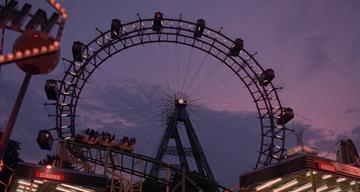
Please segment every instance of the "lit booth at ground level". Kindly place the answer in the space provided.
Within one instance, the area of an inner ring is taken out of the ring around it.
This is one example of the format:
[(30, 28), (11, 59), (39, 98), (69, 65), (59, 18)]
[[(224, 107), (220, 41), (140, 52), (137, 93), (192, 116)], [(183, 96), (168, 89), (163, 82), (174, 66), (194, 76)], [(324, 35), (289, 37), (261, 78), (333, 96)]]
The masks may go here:
[(106, 190), (107, 180), (106, 176), (85, 173), (81, 172), (74, 171), (66, 169), (55, 168), (50, 166), (43, 166), (26, 163), (21, 163), (16, 167), (15, 171), (10, 188), (9, 192), (103, 192)]
[(312, 155), (303, 154), (301, 155), (297, 155), (289, 158), (276, 164), (265, 167), (261, 169), (250, 172), (240, 176), (240, 192), (360, 192), (359, 188), (360, 184), (360, 168), (345, 164), (340, 163), (316, 156)]

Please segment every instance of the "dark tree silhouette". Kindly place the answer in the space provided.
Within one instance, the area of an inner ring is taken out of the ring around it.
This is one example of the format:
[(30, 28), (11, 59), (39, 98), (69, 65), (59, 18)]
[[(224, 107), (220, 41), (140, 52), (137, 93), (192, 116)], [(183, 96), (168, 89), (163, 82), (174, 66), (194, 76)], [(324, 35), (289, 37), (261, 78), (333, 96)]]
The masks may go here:
[[(54, 161), (59, 161), (60, 159), (58, 155), (46, 155), (46, 158), (42, 160), (37, 164), (42, 165), (53, 165)], [(62, 167), (63, 168), (67, 169), (74, 170), (74, 168), (71, 163), (72, 162), (66, 161), (68, 160), (63, 160)]]
[[(6, 186), (4, 185), (9, 184), (14, 169), (18, 163), (18, 162), (22, 161), (19, 156), (20, 147), (20, 143), (16, 141), (10, 140), (9, 140), (4, 156), (3, 160), (4, 164), (3, 168), (0, 173), (0, 191), (5, 191)], [(2, 135), (2, 132), (0, 132), (0, 139)]]

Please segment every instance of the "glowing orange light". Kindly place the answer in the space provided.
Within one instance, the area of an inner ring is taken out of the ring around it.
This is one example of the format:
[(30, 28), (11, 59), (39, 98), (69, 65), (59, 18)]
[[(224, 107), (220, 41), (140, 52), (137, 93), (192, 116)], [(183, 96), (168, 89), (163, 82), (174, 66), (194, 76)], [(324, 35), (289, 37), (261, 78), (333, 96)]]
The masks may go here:
[(60, 8), (60, 12), (63, 14), (67, 12), (66, 11), (64, 8)]
[(3, 62), (5, 59), (6, 58), (2, 55), (0, 55), (0, 62)]
[(55, 8), (58, 10), (60, 10), (61, 6), (59, 3), (55, 3)]
[(26, 56), (30, 56), (31, 55), (31, 51), (28, 49), (27, 49), (24, 51), (25, 55)]
[(35, 38), (40, 38), (40, 35), (36, 33), (35, 32), (32, 36)]
[(38, 54), (39, 53), (39, 49), (37, 48), (33, 48), (32, 52), (35, 54)]
[(56, 41), (53, 43), (55, 47), (59, 47), (60, 45), (59, 41)]
[(3, 160), (0, 160), (0, 171), (2, 171), (4, 166)]
[(42, 46), (41, 48), (41, 52), (46, 53), (48, 49), (46, 46)]
[(56, 49), (54, 45), (50, 45), (49, 47), (49, 51), (54, 51)]
[(21, 51), (17, 51), (15, 55), (17, 58), (21, 58), (23, 54)]
[(10, 53), (5, 57), (9, 60), (15, 59), (14, 58), (14, 54)]

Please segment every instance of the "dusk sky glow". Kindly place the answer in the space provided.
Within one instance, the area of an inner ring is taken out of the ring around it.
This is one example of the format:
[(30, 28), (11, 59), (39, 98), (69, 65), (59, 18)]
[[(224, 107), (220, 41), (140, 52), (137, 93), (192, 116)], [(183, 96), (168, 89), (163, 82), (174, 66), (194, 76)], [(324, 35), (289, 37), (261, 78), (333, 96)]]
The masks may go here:
[[(258, 52), (254, 58), (265, 68), (273, 68), (275, 72), (274, 84), (284, 88), (278, 92), (283, 105), (293, 108), (295, 112), (295, 119), (290, 123), (291, 128), (306, 128), (305, 137), (306, 143), (314, 145), (319, 148), (321, 155), (334, 154), (337, 148), (336, 144), (339, 139), (350, 137), (360, 148), (360, 32), (359, 17), (360, 1), (354, 0), (343, 1), (335, 0), (309, 0), (283, 1), (277, 0), (263, 1), (259, 0), (223, 1), (168, 1), (162, 0), (136, 1), (98, 1), (94, 0), (82, 1), (59, 1), (59, 2), (68, 10), (69, 17), (61, 41), (62, 57), (71, 58), (71, 46), (73, 41), (90, 42), (96, 35), (95, 27), (108, 30), (112, 18), (118, 18), (124, 22), (136, 20), (138, 12), (143, 18), (151, 18), (156, 11), (161, 11), (165, 18), (178, 18), (180, 13), (185, 20), (195, 21), (200, 18), (206, 19), (206, 25), (216, 30), (223, 26), (222, 33), (234, 39), (239, 37), (244, 40), (246, 50), (252, 53)], [(83, 92), (78, 107), (77, 132), (89, 127), (115, 132), (119, 135), (130, 135), (138, 138), (138, 152), (150, 155), (154, 154), (156, 147), (150, 144), (158, 145), (163, 129), (159, 129), (163, 119), (164, 108), (158, 105), (168, 104), (169, 100), (164, 93), (169, 93), (169, 87), (174, 91), (184, 89), (188, 97), (193, 120), (204, 149), (218, 179), (227, 186), (235, 184), (238, 180), (238, 175), (254, 166), (259, 144), (259, 124), (251, 98), (244, 86), (228, 69), (213, 58), (190, 48), (176, 45), (159, 45), (155, 44), (137, 48), (118, 54), (104, 63), (89, 81)], [(44, 106), (46, 98), (43, 88), (46, 79), (62, 79), (65, 68), (64, 63), (60, 62), (56, 70), (49, 75), (33, 77), (11, 137), (22, 143), (21, 159), (37, 163), (47, 152), (41, 151), (35, 142), (38, 130), (51, 128), (55, 125), (54, 119), (47, 117), (47, 110)], [(24, 75), (15, 65), (2, 66), (0, 77), (0, 128), (5, 127), (9, 112), (14, 102)], [(45, 0), (19, 1), (22, 6), (26, 1), (34, 6), (34, 10), (41, 8), (53, 12)], [(6, 30), (5, 43), (5, 50), (9, 51), (17, 34)], [(293, 146), (295, 138), (288, 134), (287, 143)], [(204, 68), (197, 73), (200, 63), (204, 63)], [(180, 68), (188, 64), (189, 68)]]

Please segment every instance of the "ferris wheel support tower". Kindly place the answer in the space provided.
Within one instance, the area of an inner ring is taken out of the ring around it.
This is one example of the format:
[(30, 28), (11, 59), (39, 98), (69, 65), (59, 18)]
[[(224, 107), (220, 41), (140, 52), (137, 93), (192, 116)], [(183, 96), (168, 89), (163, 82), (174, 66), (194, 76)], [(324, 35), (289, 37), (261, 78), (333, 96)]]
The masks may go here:
[[(155, 159), (158, 161), (162, 161), (164, 156), (167, 155), (178, 156), (180, 164), (181, 169), (185, 169), (186, 173), (191, 171), (189, 165), (188, 158), (192, 157), (195, 161), (198, 174), (203, 177), (214, 181), (214, 177), (204, 153), (197, 137), (190, 119), (186, 109), (187, 104), (185, 100), (181, 99), (175, 100), (175, 108), (173, 112), (168, 119), (167, 126), (166, 130), (159, 147)], [(183, 123), (185, 128), (186, 133), (190, 144), (189, 148), (184, 147), (183, 143), (182, 143), (178, 129), (178, 123)], [(151, 170), (151, 175), (156, 176), (159, 174), (160, 167), (154, 164)], [(169, 146), (169, 142), (171, 139), (175, 140), (175, 147)]]

